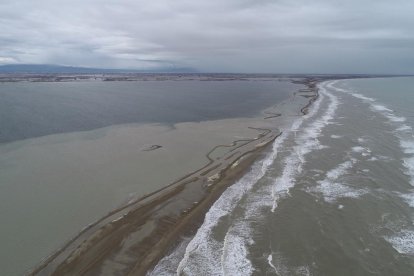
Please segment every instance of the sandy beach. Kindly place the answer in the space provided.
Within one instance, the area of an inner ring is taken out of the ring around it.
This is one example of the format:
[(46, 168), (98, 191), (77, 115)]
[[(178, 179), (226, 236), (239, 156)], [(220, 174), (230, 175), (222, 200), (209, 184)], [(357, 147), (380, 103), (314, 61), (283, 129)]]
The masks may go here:
[[(227, 119), (218, 121), (176, 124), (172, 130), (160, 125), (142, 126), (130, 126), (107, 130), (106, 134), (99, 144), (92, 140), (97, 152), (109, 142), (114, 143), (119, 142), (119, 150), (125, 143), (121, 137), (130, 137), (131, 132), (140, 133), (140, 142), (134, 142), (137, 152), (132, 152), (128, 163), (135, 164), (139, 161), (132, 158), (143, 158), (139, 164), (147, 164), (136, 169), (138, 175), (146, 175), (145, 179), (139, 179), (144, 185), (141, 194), (131, 194), (129, 201), (122, 204), (88, 226), (38, 266), (31, 271), (30, 275), (112, 275), (118, 273), (125, 275), (145, 275), (162, 257), (179, 244), (182, 238), (191, 236), (203, 220), (204, 215), (225, 189), (242, 176), (250, 167), (254, 161), (265, 153), (267, 148), (281, 133), (279, 127), (292, 116), (300, 116), (306, 113), (309, 106), (317, 97), (317, 91), (314, 80), (306, 80), (307, 88), (292, 93), (289, 99), (271, 108), (264, 110), (261, 117), (252, 118)], [(74, 144), (67, 145), (70, 149), (88, 147), (88, 141), (81, 139)], [(171, 173), (158, 173), (160, 169), (171, 168)], [(110, 157), (112, 161), (120, 152), (116, 149)], [(205, 152), (197, 157), (196, 152)], [(176, 160), (168, 160), (169, 155)], [(176, 163), (176, 167), (169, 166)], [(158, 162), (169, 162), (164, 164)]]

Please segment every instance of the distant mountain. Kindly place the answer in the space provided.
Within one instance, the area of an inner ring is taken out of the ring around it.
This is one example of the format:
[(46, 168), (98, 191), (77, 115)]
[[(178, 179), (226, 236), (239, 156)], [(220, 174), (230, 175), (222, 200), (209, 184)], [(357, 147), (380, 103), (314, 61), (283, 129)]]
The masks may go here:
[(0, 73), (6, 74), (10, 73), (33, 74), (93, 74), (116, 73), (193, 73), (198, 71), (192, 68), (170, 68), (172, 67), (164, 68), (160, 68), (148, 70), (126, 69), (107, 69), (97, 68), (77, 67), (56, 65), (46, 64), (9, 64), (7, 65), (0, 65)]

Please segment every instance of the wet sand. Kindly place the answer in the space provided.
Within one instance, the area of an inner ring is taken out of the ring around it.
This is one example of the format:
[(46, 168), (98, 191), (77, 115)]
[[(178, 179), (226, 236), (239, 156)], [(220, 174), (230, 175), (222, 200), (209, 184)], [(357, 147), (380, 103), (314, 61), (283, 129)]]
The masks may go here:
[[(111, 212), (86, 228), (59, 250), (32, 271), (30, 275), (112, 275), (116, 274), (127, 275), (144, 275), (170, 250), (178, 245), (181, 237), (191, 235), (200, 224), (209, 208), (226, 188), (242, 176), (254, 161), (261, 156), (263, 150), (281, 134), (276, 126), (283, 121), (285, 114), (279, 111), (284, 109), (280, 107), (276, 110), (266, 110), (262, 119), (248, 122), (253, 124), (243, 130), (250, 134), (228, 143), (216, 145), (205, 155), (206, 163), (201, 165), (197, 164), (199, 168), (189, 173), (183, 177), (156, 191), (132, 200), (127, 204)], [(307, 79), (308, 91), (298, 91), (291, 100), (297, 102), (301, 113), (306, 114), (308, 107), (317, 98), (317, 92), (313, 81)], [(156, 141), (141, 148), (143, 152), (151, 154), (161, 151), (165, 148), (165, 143)]]

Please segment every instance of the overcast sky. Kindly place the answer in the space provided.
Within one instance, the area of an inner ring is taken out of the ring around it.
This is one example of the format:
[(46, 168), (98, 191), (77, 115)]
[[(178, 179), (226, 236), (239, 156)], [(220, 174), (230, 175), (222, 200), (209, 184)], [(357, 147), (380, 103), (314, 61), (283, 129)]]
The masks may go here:
[(0, 64), (19, 63), (42, 63), (94, 67), (117, 68), (192, 67), (200, 71), (215, 72), (335, 73), (414, 73), (414, 0), (244, 0), (145, 0), (0, 0)]

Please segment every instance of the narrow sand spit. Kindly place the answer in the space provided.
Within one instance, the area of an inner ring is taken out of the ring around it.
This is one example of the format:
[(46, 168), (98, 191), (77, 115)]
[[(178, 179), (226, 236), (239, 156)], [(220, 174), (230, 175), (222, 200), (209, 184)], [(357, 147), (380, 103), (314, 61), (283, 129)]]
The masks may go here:
[[(267, 111), (266, 116), (266, 127), (255, 128), (249, 127), (257, 133), (255, 137), (236, 140), (229, 144), (217, 145), (206, 153), (207, 164), (160, 189), (139, 198), (111, 212), (86, 228), (32, 271), (30, 275), (133, 275), (145, 275), (168, 251), (177, 246), (182, 236), (191, 236), (201, 223), (205, 214), (226, 188), (239, 179), (250, 167), (255, 160), (261, 156), (263, 150), (281, 134), (272, 120), (284, 116), (283, 112)], [(299, 110), (303, 114), (307, 114), (310, 105), (318, 98), (316, 80), (308, 79), (302, 82), (309, 87), (296, 93), (305, 97), (300, 97), (305, 105)], [(145, 149), (154, 149), (153, 153), (163, 149), (158, 145), (151, 145)]]

